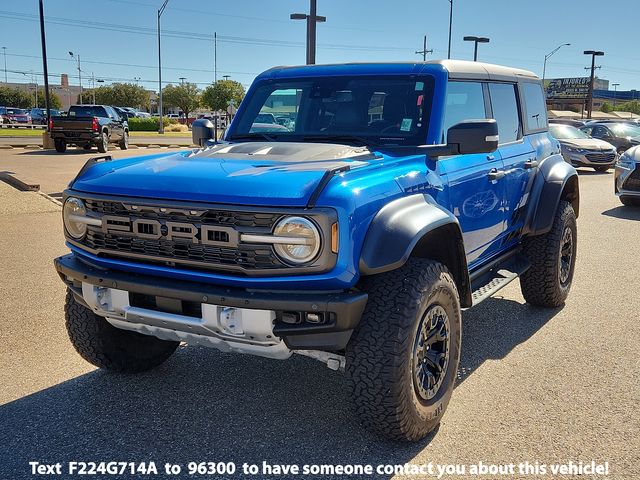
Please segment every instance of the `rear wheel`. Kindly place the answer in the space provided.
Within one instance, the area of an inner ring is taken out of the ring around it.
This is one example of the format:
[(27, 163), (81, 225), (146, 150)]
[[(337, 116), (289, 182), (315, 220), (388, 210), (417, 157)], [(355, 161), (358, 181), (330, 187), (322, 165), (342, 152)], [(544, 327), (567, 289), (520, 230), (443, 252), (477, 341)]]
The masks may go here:
[(531, 267), (521, 276), (520, 281), (522, 294), (527, 302), (533, 305), (548, 307), (558, 307), (564, 303), (569, 293), (574, 273), (577, 243), (577, 229), (575, 213), (570, 203), (566, 201), (560, 201), (551, 230), (547, 234), (526, 238), (524, 242), (524, 252), (531, 263)]
[(134, 373), (149, 370), (161, 364), (172, 355), (178, 346), (179, 342), (162, 340), (155, 337), (116, 328), (104, 318), (97, 315), (91, 310), (78, 302), (71, 291), (67, 291), (65, 306), (66, 327), (70, 339), (77, 352), (88, 362), (100, 368), (120, 372)]
[(102, 153), (106, 153), (108, 150), (108, 136), (107, 132), (103, 132), (98, 140), (97, 145), (98, 151)]
[(59, 153), (64, 153), (66, 150), (67, 146), (65, 141), (61, 139), (55, 139), (54, 142), (55, 150)]
[(622, 204), (626, 206), (640, 206), (640, 198), (638, 197), (630, 197), (632, 196), (621, 195), (619, 198)]
[(446, 409), (452, 394), (460, 357), (461, 329), (461, 313), (457, 289), (451, 275), (445, 266), (435, 261), (412, 258), (401, 269), (362, 279), (361, 288), (370, 295), (363, 316), (346, 349), (346, 369), (347, 383), (354, 410), (366, 427), (392, 439), (416, 442), (437, 427)]
[(128, 149), (129, 133), (125, 131), (122, 138), (119, 143), (119, 145), (120, 149), (124, 150)]

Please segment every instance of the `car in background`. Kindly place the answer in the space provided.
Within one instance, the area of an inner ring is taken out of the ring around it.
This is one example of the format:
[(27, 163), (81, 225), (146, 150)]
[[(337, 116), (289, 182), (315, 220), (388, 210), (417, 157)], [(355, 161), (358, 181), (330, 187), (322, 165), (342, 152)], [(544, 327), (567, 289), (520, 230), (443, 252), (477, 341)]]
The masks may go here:
[(561, 124), (570, 125), (578, 128), (583, 126), (587, 123), (583, 120), (565, 119), (549, 119), (549, 124)]
[(602, 119), (598, 120), (590, 120), (585, 123), (585, 125), (600, 123), (621, 123), (633, 125), (639, 125), (640, 121), (635, 119)]
[(135, 117), (138, 118), (151, 118), (151, 114), (150, 114), (147, 112), (140, 111), (136, 111), (135, 113)]
[(281, 132), (289, 133), (292, 131), (284, 126), (274, 123), (264, 123), (255, 121), (252, 125), (249, 133), (270, 133), (268, 132), (277, 133), (283, 133)]
[(267, 124), (278, 124), (278, 123), (275, 116), (271, 113), (259, 113), (256, 117), (254, 123)]
[(3, 116), (4, 123), (11, 124), (30, 124), (32, 120), (29, 114), (25, 109), (21, 109), (13, 107), (0, 107), (0, 116)]
[(617, 157), (617, 152), (616, 147), (605, 141), (591, 137), (582, 131), (570, 125), (558, 124), (549, 124), (549, 132), (560, 142), (562, 154), (566, 162), (576, 167), (591, 167), (600, 172), (606, 171), (615, 164)]
[[(48, 117), (47, 119), (46, 109), (42, 108), (32, 108), (29, 113), (32, 119), (32, 124), (36, 124), (45, 125), (48, 123)], [(54, 109), (50, 109), (50, 114), (53, 118), (55, 116), (60, 116), (61, 113), (60, 110)]]
[(135, 117), (135, 113), (130, 111), (131, 110), (125, 107), (113, 107), (114, 110), (122, 117), (127, 119), (133, 118)]
[(640, 144), (640, 126), (636, 126), (618, 122), (613, 123), (607, 122), (592, 122), (579, 129), (591, 137), (603, 140), (614, 145), (619, 153), (621, 153), (632, 147)]
[(640, 145), (629, 149), (621, 155), (615, 166), (614, 185), (615, 192), (622, 203), (627, 206), (640, 206)]
[(59, 153), (64, 153), (69, 145), (76, 145), (89, 150), (95, 145), (101, 153), (107, 152), (109, 143), (116, 143), (125, 151), (128, 147), (129, 128), (126, 116), (121, 114), (113, 107), (105, 105), (72, 105), (66, 117), (51, 117), (49, 124), (50, 137), (54, 140), (55, 149)]

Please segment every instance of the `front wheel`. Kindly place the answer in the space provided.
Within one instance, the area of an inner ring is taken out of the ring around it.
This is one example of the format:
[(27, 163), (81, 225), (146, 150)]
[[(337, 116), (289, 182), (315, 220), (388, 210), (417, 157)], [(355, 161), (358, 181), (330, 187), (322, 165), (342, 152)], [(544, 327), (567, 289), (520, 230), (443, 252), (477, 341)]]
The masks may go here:
[(577, 227), (575, 213), (571, 204), (566, 201), (561, 201), (558, 206), (551, 230), (546, 234), (527, 238), (524, 242), (524, 253), (531, 263), (531, 267), (521, 276), (520, 281), (522, 294), (527, 302), (533, 305), (548, 307), (559, 307), (565, 302), (571, 286), (574, 273), (577, 247)]
[(347, 384), (354, 410), (366, 427), (392, 439), (407, 441), (418, 441), (438, 426), (450, 400), (453, 390), (460, 358), (461, 334), (461, 313), (457, 289), (451, 275), (445, 266), (435, 261), (413, 258), (398, 270), (363, 278), (360, 287), (370, 295), (360, 323), (354, 332), (346, 350), (346, 368)]
[(108, 134), (105, 132), (103, 132), (98, 140), (97, 145), (98, 151), (101, 153), (106, 153), (108, 150)]
[(154, 368), (162, 363), (172, 355), (178, 346), (179, 342), (162, 340), (155, 337), (116, 328), (105, 319), (77, 301), (72, 292), (68, 291), (66, 296), (65, 309), (66, 328), (70, 339), (77, 352), (88, 362), (100, 368), (119, 372), (132, 373), (142, 372)]

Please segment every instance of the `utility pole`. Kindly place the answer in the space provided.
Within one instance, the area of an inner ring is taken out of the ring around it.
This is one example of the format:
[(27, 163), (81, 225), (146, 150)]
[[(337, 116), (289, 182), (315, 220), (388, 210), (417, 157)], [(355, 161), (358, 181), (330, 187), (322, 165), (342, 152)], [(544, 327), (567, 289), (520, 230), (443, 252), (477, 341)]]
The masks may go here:
[(310, 12), (308, 16), (307, 14), (295, 13), (290, 15), (290, 19), (297, 20), (306, 20), (307, 22), (306, 64), (309, 65), (315, 64), (316, 58), (316, 29), (317, 23), (321, 23), (326, 22), (326, 17), (317, 15), (317, 0), (310, 0)]
[(451, 49), (452, 29), (452, 24), (453, 4), (453, 0), (449, 0), (450, 6), (449, 26), (448, 47), (448, 59), (451, 59)]
[(3, 45), (2, 50), (3, 48), (4, 58), (4, 69), (5, 79), (5, 83), (8, 83), (7, 74), (6, 55), (6, 51), (7, 47)]
[(415, 54), (421, 54), (423, 57), (423, 61), (426, 61), (426, 55), (429, 53), (433, 53), (433, 49), (431, 49), (427, 50), (427, 37), (428, 36), (424, 35), (423, 40), (423, 50), (420, 51), (416, 51)]
[(72, 51), (68, 51), (69, 55), (73, 58), (77, 59), (78, 66), (77, 66), (79, 78), (80, 96), (80, 104), (84, 103), (83, 100), (83, 92), (82, 85), (81, 70), (80, 55), (75, 55)]
[(162, 6), (158, 9), (157, 14), (157, 29), (158, 51), (158, 70), (159, 92), (158, 102), (159, 118), (159, 127), (158, 132), (163, 135), (164, 132), (163, 120), (162, 97), (162, 90), (161, 67), (161, 43), (160, 26), (160, 22), (161, 16), (165, 9), (168, 2), (168, 0), (164, 0)]
[(593, 95), (595, 75), (595, 56), (605, 56), (603, 51), (588, 50), (583, 52), (586, 55), (590, 55), (592, 56), (590, 80), (587, 98), (588, 103), (587, 106), (587, 118), (590, 119), (592, 118), (593, 103)]
[(612, 85), (614, 88), (613, 108), (615, 111), (617, 96), (617, 87), (621, 84), (617, 83), (613, 83)]
[(468, 36), (463, 37), (464, 42), (465, 41), (470, 41), (474, 42), (474, 61), (478, 61), (477, 60), (478, 43), (489, 43), (490, 39), (486, 37)]

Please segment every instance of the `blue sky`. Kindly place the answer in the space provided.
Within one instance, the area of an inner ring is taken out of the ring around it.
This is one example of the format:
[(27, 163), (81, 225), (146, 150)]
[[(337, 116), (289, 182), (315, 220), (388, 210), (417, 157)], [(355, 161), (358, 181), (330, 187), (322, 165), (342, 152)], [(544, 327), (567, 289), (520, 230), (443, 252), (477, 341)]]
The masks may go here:
[[(631, 18), (638, 14), (638, 0), (584, 0), (580, 1), (542, 0), (454, 0), (452, 58), (472, 59), (473, 45), (462, 40), (463, 35), (488, 36), (492, 42), (479, 46), (479, 60), (529, 69), (541, 75), (545, 55), (561, 43), (572, 43), (557, 52), (547, 63), (547, 77), (586, 76), (584, 68), (591, 60), (581, 52), (591, 49), (605, 51), (606, 55), (599, 58), (597, 75), (620, 85), (619, 90), (640, 89), (640, 53), (636, 28), (626, 28), (625, 11)], [(203, 87), (213, 80), (213, 31), (218, 33), (218, 77), (229, 75), (247, 86), (256, 74), (274, 65), (302, 64), (305, 60), (305, 22), (289, 20), (289, 13), (308, 11), (308, 0), (170, 0), (163, 16), (163, 80), (177, 82), (181, 76)], [(68, 50), (81, 55), (84, 87), (92, 74), (107, 81), (136, 81), (149, 88), (157, 88), (156, 11), (163, 0), (45, 0), (50, 75), (77, 74)], [(447, 58), (449, 0), (318, 0), (318, 13), (327, 17), (327, 23), (318, 25), (317, 63), (360, 61), (403, 61), (421, 59), (413, 51), (421, 49), (423, 34), (428, 36), (428, 47), (435, 50), (428, 58)], [(9, 81), (30, 81), (21, 72), (42, 72), (36, 0), (1, 0), (0, 5), (0, 47), (6, 47)], [(2, 53), (0, 49), (0, 69), (4, 69)], [(77, 84), (77, 76), (70, 83)]]

